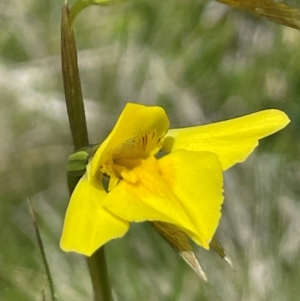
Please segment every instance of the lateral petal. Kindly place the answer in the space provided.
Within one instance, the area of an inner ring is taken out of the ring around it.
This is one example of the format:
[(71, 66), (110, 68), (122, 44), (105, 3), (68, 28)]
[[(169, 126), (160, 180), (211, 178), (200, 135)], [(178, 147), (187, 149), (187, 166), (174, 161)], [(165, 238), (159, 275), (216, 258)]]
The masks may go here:
[(151, 221), (160, 221), (174, 224), (185, 232), (197, 243), (207, 249), (217, 227), (221, 215), (220, 211), (223, 200), (222, 191), (222, 184), (223, 180), (220, 162), (215, 154), (207, 152), (194, 152), (183, 150), (178, 150), (158, 160), (152, 157), (144, 160), (142, 164), (134, 169), (123, 174), (123, 179), (107, 196), (103, 204), (109, 211), (123, 219), (134, 222)]
[(88, 177), (91, 178), (97, 173), (102, 162), (103, 156), (104, 154), (121, 146), (126, 142), (130, 141), (144, 133), (150, 132), (154, 132), (157, 139), (163, 137), (168, 130), (169, 126), (169, 120), (165, 112), (161, 107), (155, 106), (148, 106), (132, 103), (128, 103), (123, 110), (115, 126), (109, 135), (100, 146), (93, 157)]
[(258, 140), (274, 133), (285, 127), (290, 121), (286, 114), (278, 110), (266, 110), (226, 121), (200, 126), (169, 130), (164, 142), (163, 150), (169, 152), (181, 148), (193, 151), (209, 151), (217, 154), (224, 170), (229, 168), (236, 163), (244, 161), (258, 144)]
[(96, 187), (87, 181), (86, 175), (84, 175), (76, 186), (67, 209), (60, 243), (60, 247), (65, 251), (71, 251), (83, 254), (83, 255), (90, 256), (100, 247), (110, 240), (116, 238), (124, 236), (129, 228), (129, 223), (116, 216), (104, 209), (101, 205), (101, 203), (107, 195), (102, 186)]

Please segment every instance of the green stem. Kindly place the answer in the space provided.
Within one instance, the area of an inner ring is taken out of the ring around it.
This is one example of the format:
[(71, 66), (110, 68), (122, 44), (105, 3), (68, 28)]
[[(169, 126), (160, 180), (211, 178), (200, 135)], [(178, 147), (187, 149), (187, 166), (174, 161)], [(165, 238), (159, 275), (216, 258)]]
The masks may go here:
[(84, 9), (89, 6), (93, 4), (97, 4), (92, 0), (80, 0), (76, 2), (75, 2), (72, 7), (70, 12), (69, 19), (70, 24), (74, 24), (73, 23), (77, 15)]
[(70, 24), (74, 24), (73, 23), (77, 15), (83, 10), (87, 7), (91, 5), (105, 5), (116, 4), (126, 2), (129, 0), (77, 0), (73, 5), (70, 12), (69, 19)]
[[(61, 38), (62, 68), (65, 96), (70, 127), (73, 140), (74, 149), (78, 149), (89, 145), (88, 135), (85, 114), (80, 78), (78, 65), (76, 44), (74, 34), (69, 17), (69, 8), (68, 4), (64, 4), (62, 11)], [(108, 276), (108, 271), (105, 258), (104, 247), (102, 247), (90, 257), (87, 260), (88, 265), (90, 272), (92, 284), (94, 292), (94, 301), (112, 301), (111, 289)], [(68, 173), (68, 183), (70, 196), (72, 193), (81, 177), (71, 175), (71, 173)]]
[[(87, 260), (91, 276), (93, 289), (95, 294), (94, 299), (95, 297), (95, 301), (109, 301), (113, 300), (111, 291), (110, 286), (110, 282), (108, 276), (108, 272), (104, 248), (102, 246), (97, 252), (93, 254), (93, 256), (87, 258)], [(98, 271), (101, 269), (101, 272)]]

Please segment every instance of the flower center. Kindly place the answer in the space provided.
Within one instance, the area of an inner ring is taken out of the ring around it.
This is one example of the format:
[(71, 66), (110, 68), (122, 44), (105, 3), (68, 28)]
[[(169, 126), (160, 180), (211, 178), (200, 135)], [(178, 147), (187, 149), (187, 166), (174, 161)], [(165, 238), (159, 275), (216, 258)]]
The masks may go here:
[(122, 178), (122, 173), (141, 165), (143, 159), (147, 159), (149, 156), (154, 155), (161, 149), (163, 142), (163, 138), (165, 134), (158, 136), (155, 130), (144, 133), (140, 134), (135, 137), (124, 142), (118, 146), (113, 149), (109, 150), (104, 156), (104, 163), (100, 166), (100, 171), (108, 176), (109, 176), (109, 184), (108, 189), (109, 191), (114, 188)]

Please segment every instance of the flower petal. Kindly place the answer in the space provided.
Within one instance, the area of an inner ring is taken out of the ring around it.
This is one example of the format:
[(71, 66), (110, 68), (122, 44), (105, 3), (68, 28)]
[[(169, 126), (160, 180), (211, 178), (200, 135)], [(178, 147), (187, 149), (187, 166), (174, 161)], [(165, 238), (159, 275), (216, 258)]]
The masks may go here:
[[(88, 177), (92, 177), (99, 169), (103, 153), (119, 147), (126, 142), (135, 138), (144, 133), (150, 132), (154, 133), (158, 139), (164, 136), (169, 127), (169, 121), (165, 111), (161, 107), (155, 106), (146, 106), (132, 103), (128, 103), (125, 107), (112, 131), (100, 146), (96, 152), (92, 160), (91, 168), (89, 169), (90, 173)], [(155, 144), (153, 144), (154, 148)]]
[(134, 169), (126, 172), (122, 174), (123, 179), (108, 195), (103, 204), (109, 211), (123, 219), (130, 221), (139, 222), (148, 220), (153, 221), (160, 221), (170, 223), (176, 225), (186, 233), (197, 243), (205, 248), (209, 249), (209, 243), (217, 227), (221, 215), (220, 211), (223, 200), (222, 191), (222, 175), (220, 162), (215, 154), (207, 152), (194, 152), (182, 150), (178, 150), (158, 160), (152, 157), (144, 160), (142, 164)]
[(245, 160), (258, 144), (258, 140), (274, 133), (285, 127), (290, 121), (286, 114), (278, 110), (266, 110), (230, 120), (202, 126), (178, 129), (173, 129), (169, 131), (162, 149), (168, 152), (183, 148), (183, 149), (195, 151), (209, 151), (217, 154), (222, 164), (223, 171), (237, 163)]
[(60, 243), (60, 247), (65, 251), (72, 251), (83, 254), (90, 257), (98, 248), (110, 240), (118, 237), (122, 237), (129, 230), (129, 223), (115, 216), (100, 206), (101, 202), (107, 195), (102, 187), (95, 187), (88, 182), (85, 174), (77, 185), (71, 197), (65, 218), (62, 235)]

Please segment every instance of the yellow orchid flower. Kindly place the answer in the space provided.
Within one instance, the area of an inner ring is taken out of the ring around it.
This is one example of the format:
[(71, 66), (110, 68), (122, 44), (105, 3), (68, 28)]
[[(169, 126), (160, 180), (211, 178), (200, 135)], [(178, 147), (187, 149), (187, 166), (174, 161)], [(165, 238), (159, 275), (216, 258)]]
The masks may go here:
[[(222, 172), (236, 163), (243, 162), (258, 144), (258, 140), (279, 131), (289, 123), (289, 119), (283, 112), (276, 110), (267, 110), (234, 119), (213, 124), (179, 129), (172, 129), (168, 131), (169, 121), (165, 111), (160, 107), (128, 103), (125, 107), (112, 131), (97, 150), (87, 166), (86, 172), (77, 185), (73, 193), (66, 213), (60, 245), (63, 250), (76, 252), (89, 256), (108, 241), (125, 235), (129, 228), (130, 222), (157, 221), (172, 224), (185, 233), (197, 244), (207, 249), (218, 225), (221, 214), (221, 206), (223, 202), (222, 188), (223, 182)], [(108, 177), (108, 188), (103, 184)], [(164, 156), (157, 156), (161, 150)]]

